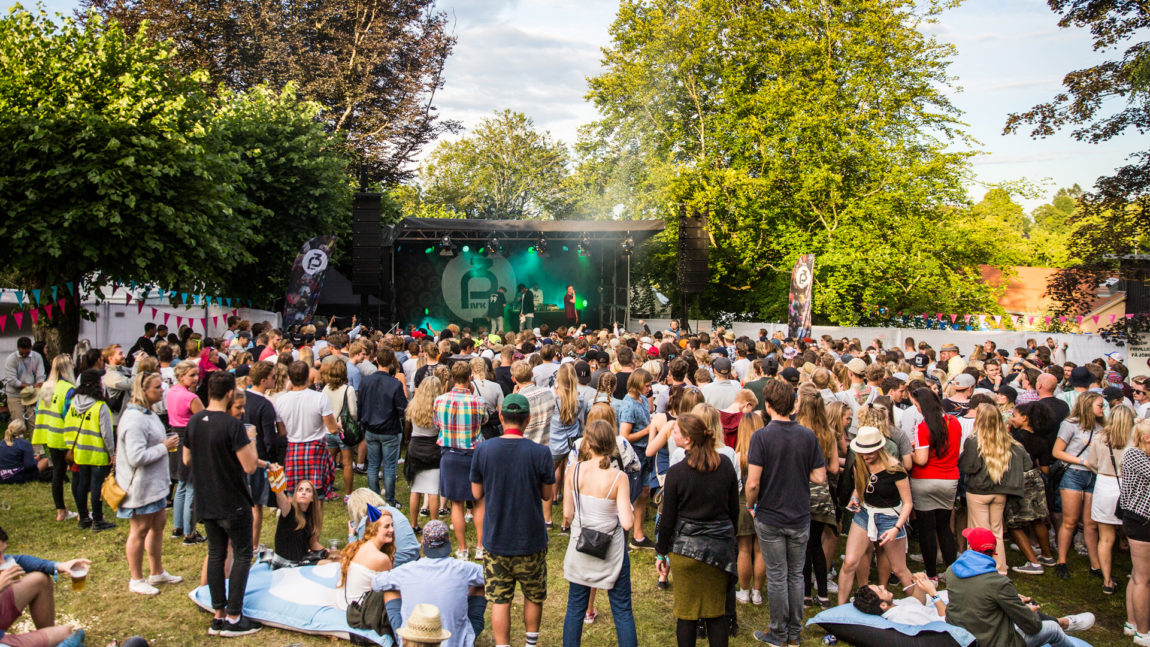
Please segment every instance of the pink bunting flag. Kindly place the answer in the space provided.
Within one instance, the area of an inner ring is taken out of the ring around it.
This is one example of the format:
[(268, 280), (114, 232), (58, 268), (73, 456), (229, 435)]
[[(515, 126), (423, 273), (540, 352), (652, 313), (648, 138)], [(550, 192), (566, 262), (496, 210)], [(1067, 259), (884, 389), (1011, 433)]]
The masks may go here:
[(218, 324), (218, 316), (213, 316), (212, 318), (212, 322), (213, 326), (217, 326)]
[(168, 324), (170, 313), (164, 313), (163, 317), (163, 321), (165, 326)]
[(34, 309), (29, 312), (34, 326), (38, 323), (38, 317), (40, 312), (39, 309)]
[(1125, 316), (1126, 319), (1132, 319), (1134, 315), (1135, 314), (1129, 313), (1125, 314)]
[(1059, 316), (1060, 323), (1065, 324), (1067, 320), (1067, 317), (1065, 316)]
[(1036, 318), (1032, 316), (1028, 318), (1028, 324), (1032, 326), (1034, 323), (1034, 319)]
[(204, 328), (205, 334), (207, 331), (207, 321), (208, 321), (207, 317), (203, 317), (201, 320)]
[(1099, 315), (1096, 315), (1092, 316), (1092, 319), (1095, 324), (1099, 323)]
[(965, 314), (964, 317), (964, 323), (969, 324), (972, 318), (972, 314)]
[(0, 315), (0, 333), (4, 332), (5, 327), (7, 322), (7, 315)]
[(922, 315), (921, 315), (924, 320), (928, 319), (928, 315), (926, 313), (922, 313)]
[(952, 325), (957, 321), (958, 314), (950, 314), (950, 317)]
[(1052, 319), (1052, 317), (1050, 316), (1044, 316), (1044, 321), (1046, 324), (1050, 324)]
[(151, 307), (152, 317), (154, 320), (158, 315), (158, 309), (154, 307)]
[(1080, 315), (1076, 317), (1076, 320), (1078, 324), (1081, 324), (1083, 319), (1083, 316)]
[(62, 298), (57, 301), (57, 304), (62, 314), (65, 310), (66, 299)]
[(183, 317), (182, 316), (178, 316), (176, 317), (177, 329), (181, 326), (183, 321)]
[(1111, 314), (1112, 315), (1109, 315), (1111, 324), (1115, 323), (1116, 317), (1116, 315), (1115, 314)]
[[(233, 309), (232, 311), (232, 315), (234, 316), (238, 316), (238, 311), (237, 309)], [(901, 310), (899, 314), (901, 315)]]
[(45, 307), (45, 313), (49, 320), (53, 319), (52, 318), (52, 309), (53, 305), (49, 303)]
[(126, 298), (125, 305), (129, 305), (132, 299), (132, 295), (129, 291), (126, 295)]
[(144, 307), (144, 300), (145, 299), (141, 298), (137, 300), (138, 310), (138, 314), (141, 314)]
[(936, 313), (936, 316), (937, 320), (941, 322), (943, 320), (944, 316), (944, 314), (942, 313)]
[(24, 312), (14, 312), (12, 315), (17, 324), (17, 328), (19, 329), (22, 327), (22, 323)]

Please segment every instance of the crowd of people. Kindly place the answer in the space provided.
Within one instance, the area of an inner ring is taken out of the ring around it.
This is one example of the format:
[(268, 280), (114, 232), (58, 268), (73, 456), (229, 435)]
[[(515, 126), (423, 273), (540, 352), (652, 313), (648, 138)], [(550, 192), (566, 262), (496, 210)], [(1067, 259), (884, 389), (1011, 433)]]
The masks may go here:
[[(550, 538), (567, 534), (562, 573), (568, 583), (563, 645), (579, 645), (583, 627), (597, 621), (596, 592), (605, 590), (619, 645), (638, 645), (631, 595), (633, 577), (649, 577), (672, 598), (677, 645), (724, 645), (739, 632), (738, 606), (768, 604), (771, 624), (750, 634), (768, 645), (799, 645), (804, 608), (847, 604), (905, 625), (944, 621), (969, 631), (984, 645), (1060, 645), (1095, 622), (1090, 612), (1050, 618), (1014, 589), (1010, 576), (1070, 578), (1070, 552), (1082, 553), (1107, 596), (1126, 588), (1126, 633), (1137, 646), (1150, 643), (1150, 379), (1130, 376), (1118, 351), (1076, 366), (1052, 339), (1001, 350), (990, 340), (964, 354), (952, 343), (936, 349), (908, 338), (901, 349), (850, 338), (790, 339), (780, 334), (736, 337), (732, 332), (589, 330), (585, 326), (500, 332), (451, 326), (382, 333), (358, 324), (279, 330), (233, 317), (217, 339), (149, 324), (131, 349), (78, 347), (48, 360), (24, 337), (4, 366), (11, 421), (0, 449), (0, 483), (50, 482), (56, 521), (99, 533), (127, 519), (128, 591), (147, 596), (184, 579), (163, 568), (164, 538), (209, 546), (200, 581), (208, 586), (214, 611), (208, 634), (233, 637), (258, 631), (260, 623), (242, 614), (247, 574), (254, 559), (265, 557), (281, 568), (338, 561), (345, 605), (380, 591), (389, 626), (409, 644), (470, 645), (483, 630), (488, 605), (495, 646), (511, 645), (515, 588), (523, 594), (523, 642), (536, 646), (547, 590)], [(50, 601), (52, 584), (0, 570), (0, 631), (31, 605), (37, 636), (0, 636), (0, 645), (53, 645), (83, 633), (53, 627)], [(348, 506), (350, 542), (340, 551), (319, 539), (328, 501)], [(75, 566), (22, 557), (19, 572), (65, 573)], [(654, 570), (632, 572), (632, 551), (653, 551)], [(276, 516), (273, 547), (260, 544), (265, 508)], [(1132, 573), (1115, 573), (1114, 553), (1129, 550)], [(411, 491), (406, 502), (396, 496), (400, 470)], [(887, 587), (893, 576), (907, 596), (896, 600)], [(354, 488), (355, 473), (366, 474), (367, 488)]]

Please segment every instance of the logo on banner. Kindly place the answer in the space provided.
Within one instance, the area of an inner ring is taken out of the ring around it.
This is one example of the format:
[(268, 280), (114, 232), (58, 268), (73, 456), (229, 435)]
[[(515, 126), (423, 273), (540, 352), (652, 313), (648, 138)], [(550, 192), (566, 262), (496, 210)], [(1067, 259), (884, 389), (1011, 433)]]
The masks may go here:
[(304, 257), (302, 263), (302, 268), (305, 274), (315, 274), (324, 271), (328, 264), (328, 255), (323, 249), (311, 249)]
[(515, 284), (515, 274), (507, 259), (499, 255), (486, 257), (470, 254), (456, 255), (444, 268), (441, 278), (442, 293), (446, 304), (456, 316), (466, 321), (486, 317), (490, 295), (500, 287), (504, 287), (508, 294), (512, 294)]

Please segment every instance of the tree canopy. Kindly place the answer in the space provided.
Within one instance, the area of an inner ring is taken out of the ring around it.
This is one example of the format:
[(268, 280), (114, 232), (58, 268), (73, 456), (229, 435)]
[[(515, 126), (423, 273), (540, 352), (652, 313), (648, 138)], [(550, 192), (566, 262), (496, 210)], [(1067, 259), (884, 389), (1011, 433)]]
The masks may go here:
[[(991, 310), (991, 289), (981, 282), (977, 264), (991, 259), (993, 250), (954, 239), (943, 209), (963, 205), (968, 153), (950, 151), (949, 144), (966, 140), (957, 110), (947, 98), (949, 48), (918, 29), (950, 3), (903, 0), (855, 0), (843, 4), (806, 0), (762, 3), (715, 0), (623, 0), (604, 52), (603, 73), (591, 79), (590, 97), (602, 115), (579, 148), (592, 154), (592, 173), (634, 186), (625, 214), (631, 217), (665, 216), (673, 223), (680, 204), (709, 213), (711, 287), (703, 297), (704, 310), (737, 310), (776, 320), (784, 314), (791, 266), (799, 254), (816, 253), (814, 311), (832, 322), (851, 324), (869, 304), (902, 309)], [(674, 269), (667, 247), (654, 253), (651, 268), (661, 274), (661, 290), (672, 294)], [(662, 240), (674, 240), (673, 227)]]
[(58, 24), (16, 6), (0, 23), (0, 139), (10, 148), (0, 159), (0, 234), (5, 241), (0, 259), (22, 285), (32, 288), (78, 280), (92, 273), (173, 289), (266, 299), (280, 296), (296, 248), (316, 231), (339, 234), (350, 225), (350, 190), (340, 145), (315, 119), (320, 106), (298, 100), (289, 86), (282, 94), (258, 87), (244, 93), (205, 94), (203, 73), (187, 74), (174, 64), (171, 48), (154, 42), (143, 29), (130, 36), (116, 22), (93, 18), (81, 24), (67, 18)]
[(147, 21), (149, 35), (160, 40), (170, 39), (175, 45), (174, 63), (186, 71), (206, 70), (208, 83), (242, 91), (263, 84), (280, 91), (289, 81), (298, 84), (300, 96), (324, 106), (322, 116), (330, 130), (345, 134), (348, 147), (357, 155), (355, 176), (365, 183), (393, 184), (413, 177), (413, 162), (425, 146), (443, 133), (457, 130), (456, 122), (440, 119), (434, 104), (435, 93), (443, 86), (443, 67), (455, 44), (445, 12), (435, 10), (434, 0), (336, 0), (321, 2), (290, 0), (214, 0), (210, 2), (188, 2), (181, 0), (83, 0), (82, 7), (119, 20), (131, 35)]

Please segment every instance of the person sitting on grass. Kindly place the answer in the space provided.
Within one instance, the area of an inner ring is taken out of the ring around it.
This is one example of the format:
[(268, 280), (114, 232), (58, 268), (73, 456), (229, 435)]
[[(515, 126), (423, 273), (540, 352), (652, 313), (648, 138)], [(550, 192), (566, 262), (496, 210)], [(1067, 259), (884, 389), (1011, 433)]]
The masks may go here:
[(432, 520), (425, 525), (422, 536), (423, 558), (374, 575), (371, 585), (374, 590), (384, 591), (388, 616), (392, 626), (404, 639), (404, 645), (411, 644), (401, 632), (410, 625), (419, 608), (427, 604), (433, 604), (441, 610), (443, 624), (452, 634), (443, 644), (451, 647), (471, 645), (484, 628), (484, 616), (486, 608), (484, 568), (478, 563), (455, 559), (452, 555), (451, 533), (444, 521)]
[[(88, 559), (77, 558), (63, 562), (53, 562), (27, 555), (10, 555), (6, 553), (8, 546), (8, 534), (0, 527), (0, 609), (0, 643), (17, 647), (78, 647), (84, 645), (84, 631), (67, 625), (55, 625), (54, 579), (57, 574), (71, 575), (75, 568), (91, 566)], [(5, 633), (27, 608), (37, 630), (19, 635), (6, 635)]]
[(319, 535), (321, 528), (321, 504), (316, 501), (316, 491), (311, 481), (305, 479), (297, 482), (290, 499), (284, 490), (275, 492), (278, 510), (274, 549), (276, 556), (293, 563), (314, 562), (319, 558), (328, 557), (337, 558), (336, 554), (329, 556), (320, 542)]
[(394, 538), (395, 552), (393, 556), (393, 564), (397, 566), (419, 558), (419, 542), (411, 525), (401, 511), (385, 504), (383, 497), (365, 486), (353, 491), (346, 504), (348, 516), (348, 543), (362, 539), (368, 522), (368, 506), (372, 506), (382, 512), (390, 512), (394, 525)]
[(8, 424), (3, 441), (0, 445), (0, 484), (16, 484), (38, 480), (45, 481), (50, 479), (52, 468), (49, 459), (45, 456), (38, 457), (29, 441), (24, 438), (26, 428), (23, 420), (12, 420)]

